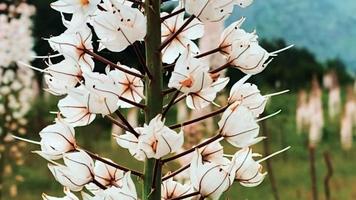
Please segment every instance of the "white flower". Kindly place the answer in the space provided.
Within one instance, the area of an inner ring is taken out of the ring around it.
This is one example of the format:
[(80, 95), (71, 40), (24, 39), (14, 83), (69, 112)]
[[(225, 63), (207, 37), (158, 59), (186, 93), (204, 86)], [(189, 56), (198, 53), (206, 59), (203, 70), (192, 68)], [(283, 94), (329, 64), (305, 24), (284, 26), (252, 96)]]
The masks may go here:
[(145, 124), (144, 127), (135, 128), (136, 132), (140, 133), (137, 139), (131, 132), (126, 132), (126, 134), (117, 137), (117, 141), (119, 145), (125, 148), (129, 149), (130, 153), (137, 159), (141, 161), (147, 158), (152, 158), (159, 159), (166, 155), (170, 153), (176, 152), (182, 146), (184, 141), (184, 136), (182, 131), (178, 134), (164, 125), (164, 121), (161, 121), (161, 115), (157, 115), (156, 117), (152, 119), (148, 125)]
[(84, 186), (92, 181), (94, 177), (94, 162), (88, 154), (81, 150), (69, 153), (66, 153), (63, 155), (64, 165), (53, 162), (47, 166), (48, 167), (57, 181), (65, 187), (67, 187), (73, 191), (81, 191)]
[[(194, 54), (198, 54), (200, 51), (196, 44), (192, 41), (202, 37), (204, 34), (204, 26), (198, 19), (194, 19), (189, 25), (170, 42), (162, 51), (162, 61), (169, 64), (173, 63), (179, 55), (183, 53), (189, 46), (191, 50)], [(188, 19), (184, 20), (184, 12), (183, 12), (173, 17), (171, 17), (163, 21), (161, 26), (162, 32), (162, 42), (164, 41), (177, 31)], [(177, 6), (172, 12), (179, 10), (182, 6)], [(161, 13), (161, 18), (169, 14), (167, 13)]]
[(74, 24), (73, 26), (79, 25), (81, 23), (85, 23), (89, 15), (93, 14), (97, 8), (97, 6), (100, 2), (100, 0), (58, 0), (52, 3), (51, 2), (51, 7), (56, 10), (62, 13), (64, 13), (73, 14), (71, 23)]
[(75, 132), (74, 128), (59, 118), (57, 118), (55, 124), (47, 126), (47, 127), (42, 130), (39, 134), (41, 138), (40, 144), (41, 146), (41, 153), (50, 159), (53, 160), (59, 159), (63, 157), (63, 154), (72, 151), (76, 149), (77, 147), (75, 139)]
[(194, 15), (198, 18), (203, 22), (210, 21), (210, 22), (214, 22), (221, 21), (225, 19), (232, 13), (234, 5), (234, 0), (183, 0), (185, 4), (185, 8), (187, 13)]
[(61, 198), (49, 196), (47, 194), (43, 193), (42, 196), (43, 200), (78, 200), (80, 199), (76, 197), (68, 188), (64, 188), (64, 192), (66, 196), (65, 196)]
[(251, 75), (247, 75), (234, 84), (230, 91), (229, 102), (230, 103), (239, 102), (239, 105), (244, 106), (253, 112), (254, 116), (257, 117), (264, 111), (267, 101), (267, 97), (261, 95), (260, 91), (255, 84), (245, 83), (245, 82), (250, 76)]
[(204, 147), (200, 148), (199, 151), (202, 157), (204, 163), (205, 162), (212, 162), (217, 164), (226, 165), (230, 162), (229, 161), (227, 158), (223, 157), (224, 155), (224, 149), (222, 145), (221, 145), (219, 141), (216, 141), (209, 144)]
[(129, 6), (122, 4), (115, 4), (116, 9), (110, 8), (114, 11), (98, 11), (94, 17), (91, 23), (93, 26), (96, 33), (100, 39), (99, 41), (101, 45), (99, 50), (106, 48), (112, 51), (116, 52), (120, 52), (126, 49), (130, 45), (137, 41), (142, 41), (146, 34), (146, 18), (138, 9), (129, 7)]
[(191, 53), (189, 46), (179, 58), (176, 63), (174, 70), (168, 84), (168, 87), (177, 89), (185, 94), (193, 93), (198, 92), (212, 84), (213, 80), (208, 72), (210, 67), (205, 63), (201, 62), (200, 60), (193, 57)]
[(71, 59), (64, 59), (64, 60), (56, 64), (54, 64), (50, 63), (48, 67), (42, 72), (46, 73), (45, 78), (48, 87), (47, 91), (54, 95), (63, 95), (67, 93), (68, 88), (74, 88), (78, 83), (81, 80), (82, 72), (79, 65), (73, 60)]
[(270, 57), (275, 57), (279, 53), (293, 47), (293, 45), (287, 47), (270, 53), (260, 46), (257, 40), (258, 36), (253, 33), (251, 34), (247, 34), (239, 40), (235, 40), (232, 46), (232, 51), (230, 55), (229, 61), (239, 69), (246, 74), (250, 74), (252, 75), (257, 74), (263, 71), (273, 59)]
[[(84, 86), (89, 92), (87, 103), (89, 109), (91, 113), (106, 115), (110, 114), (116, 111), (118, 108), (119, 95), (118, 94), (119, 88), (111, 77), (105, 74), (102, 74), (90, 72), (84, 72), (83, 76), (85, 80), (85, 84)], [(107, 68), (107, 72), (108, 70), (110, 68)]]
[(58, 106), (65, 119), (74, 126), (83, 126), (87, 125), (93, 121), (95, 117), (95, 114), (100, 114), (104, 116), (112, 113), (116, 111), (119, 107), (118, 103), (119, 99), (117, 92), (119, 91), (119, 87), (115, 83), (110, 77), (104, 74), (95, 73), (86, 71), (82, 74), (85, 80), (85, 85), (84, 85), (68, 90), (68, 95), (63, 99), (59, 101)]
[(219, 78), (209, 86), (205, 88), (203, 88), (199, 91), (194, 93), (191, 93), (187, 96), (186, 101), (188, 107), (192, 109), (199, 109), (197, 110), (204, 108), (212, 103), (216, 97), (218, 92), (219, 92), (225, 88), (229, 81), (229, 78)]
[[(94, 179), (100, 183), (102, 185), (108, 187), (122, 187), (123, 183), (122, 183), (124, 176), (124, 172), (100, 161), (96, 161), (95, 164), (94, 172), (95, 176)], [(91, 183), (86, 186), (86, 188), (94, 194), (95, 194), (101, 191), (101, 190), (98, 186), (93, 183)], [(111, 160), (107, 159), (105, 159), (111, 162), (113, 162)]]
[(232, 185), (235, 178), (235, 173), (236, 169), (234, 164), (233, 166), (234, 161), (228, 165), (222, 165), (211, 162), (206, 162), (204, 163), (201, 155), (197, 149), (192, 159), (190, 170), (190, 180), (195, 190), (199, 191), (200, 195), (205, 198), (209, 198), (213, 200), (218, 200), (221, 194), (225, 191)]
[(84, 49), (91, 51), (93, 51), (92, 41), (92, 34), (90, 29), (86, 25), (82, 25), (82, 26), (76, 29), (75, 28), (75, 32), (67, 31), (58, 36), (52, 37), (48, 39), (48, 41), (52, 49), (59, 52), (61, 54), (67, 59), (71, 59), (75, 62), (79, 64), (80, 67), (84, 70), (88, 70), (92, 71), (94, 68), (94, 62), (91, 56), (85, 53)]
[(108, 199), (113, 200), (138, 200), (136, 189), (134, 184), (130, 176), (131, 172), (127, 172), (124, 176), (122, 181), (122, 185), (120, 188), (116, 187), (111, 187), (98, 193), (93, 197), (89, 195), (84, 193), (83, 196), (83, 200), (104, 200)]
[(254, 0), (235, 0), (235, 4), (241, 7), (241, 8), (245, 8), (249, 6), (253, 3)]
[[(120, 96), (124, 98), (132, 101), (137, 103), (141, 102), (142, 99), (144, 99), (144, 86), (143, 81), (139, 78), (129, 74), (116, 69), (106, 73), (108, 74), (108, 75), (114, 82), (117, 85), (118, 89), (116, 93)], [(123, 108), (129, 108), (134, 107), (133, 105), (125, 102), (119, 99), (118, 104), (118, 105)], [(140, 74), (138, 70), (122, 65), (119, 64), (119, 66), (130, 71)]]
[(263, 166), (259, 163), (261, 162), (257, 162), (252, 158), (256, 156), (260, 156), (260, 155), (252, 153), (252, 149), (250, 148), (244, 148), (236, 152), (234, 156), (235, 160), (235, 164), (237, 169), (236, 174), (236, 180), (242, 185), (246, 187), (253, 187), (259, 185), (264, 179), (267, 174), (262, 172)]
[(174, 88), (184, 93), (187, 97), (186, 102), (189, 108), (194, 109), (201, 109), (209, 105), (216, 97), (217, 93), (224, 89), (228, 82), (230, 78), (220, 78), (214, 74), (209, 73), (209, 68), (205, 63), (198, 59), (193, 57), (188, 46), (187, 50), (184, 51), (177, 61), (173, 72), (167, 87)]
[(265, 157), (257, 161), (254, 160), (253, 157), (261, 157), (261, 155), (259, 154), (253, 153), (251, 148), (244, 148), (235, 153), (233, 157), (233, 162), (235, 166), (236, 174), (236, 181), (240, 182), (240, 184), (246, 187), (254, 187), (260, 184), (264, 179), (267, 174), (262, 172), (263, 168), (261, 164), (260, 163), (274, 156), (286, 151), (291, 148), (290, 147), (290, 146), (283, 149)]
[(219, 47), (221, 48), (220, 51), (223, 55), (228, 55), (231, 53), (232, 49), (232, 47), (231, 47), (234, 41), (239, 40), (240, 40), (250, 33), (246, 33), (246, 31), (240, 28), (246, 19), (247, 18), (243, 17), (242, 18), (233, 23), (226, 28), (224, 30), (221, 35), (220, 39), (220, 43)]
[[(76, 95), (74, 99), (70, 94), (64, 98), (60, 100), (59, 99), (58, 106), (60, 113), (64, 116), (64, 120), (70, 124), (74, 127), (79, 126), (85, 126), (89, 124), (95, 119), (96, 115), (96, 114), (91, 113), (87, 104), (88, 96), (89, 95)], [(80, 88), (77, 89), (80, 90)]]
[(237, 147), (241, 148), (250, 146), (259, 142), (265, 138), (263, 137), (258, 137), (260, 127), (259, 127), (253, 114), (249, 109), (244, 106), (240, 106), (237, 102), (228, 107), (223, 114), (221, 119), (218, 124), (220, 129), (220, 134), (231, 144)]
[[(191, 187), (188, 185), (184, 185), (180, 183), (173, 180), (173, 178), (172, 178), (163, 182), (162, 185), (161, 196), (161, 200), (168, 200), (180, 197), (184, 195), (186, 195), (193, 191)], [(192, 198), (192, 197), (190, 198), (186, 198), (184, 199), (191, 200)]]

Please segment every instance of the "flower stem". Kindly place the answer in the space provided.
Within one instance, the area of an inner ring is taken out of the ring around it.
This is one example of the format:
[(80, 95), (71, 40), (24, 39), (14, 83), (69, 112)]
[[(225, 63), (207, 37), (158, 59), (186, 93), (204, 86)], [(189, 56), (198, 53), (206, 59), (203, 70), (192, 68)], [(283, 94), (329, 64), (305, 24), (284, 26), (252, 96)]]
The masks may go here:
[(91, 157), (94, 159), (106, 164), (113, 167), (117, 169), (119, 169), (126, 172), (130, 171), (131, 173), (132, 174), (142, 178), (143, 174), (134, 170), (129, 169), (125, 167), (119, 165), (105, 159), (104, 159), (101, 157), (87, 150), (81, 149), (83, 150)]
[(103, 185), (99, 182), (97, 180), (93, 179), (92, 182), (93, 183), (100, 188), (104, 190), (108, 189), (107, 188), (107, 187)]
[(211, 70), (208, 72), (214, 74), (219, 72), (223, 70), (228, 68), (229, 67), (230, 67), (232, 62), (227, 62), (227, 63), (213, 70)]
[(190, 164), (188, 164), (184, 166), (175, 171), (170, 174), (167, 175), (162, 178), (162, 182), (163, 181), (167, 180), (175, 176), (184, 171), (190, 167)]
[[(163, 86), (162, 70), (161, 51), (160, 47), (161, 45), (161, 25), (160, 12), (161, 0), (145, 0), (145, 12), (147, 19), (147, 34), (145, 39), (146, 49), (146, 65), (148, 69), (152, 74), (152, 78), (146, 80), (146, 99), (145, 120), (147, 124), (155, 117), (162, 112), (163, 102), (163, 96), (162, 92)], [(144, 180), (143, 187), (142, 200), (152, 200), (161, 199), (161, 187), (162, 167), (161, 165), (157, 166), (156, 171), (155, 168), (156, 159), (146, 159), (144, 166)]]
[(191, 15), (179, 29), (174, 33), (167, 38), (162, 44), (159, 49), (160, 50), (164, 49), (167, 45), (171, 42), (186, 28), (195, 18), (195, 16), (193, 15)]
[(141, 109), (145, 109), (145, 105), (138, 103), (135, 102), (121, 96), (117, 97), (122, 101), (126, 102), (127, 103), (137, 107)]
[(178, 90), (174, 88), (168, 88), (170, 89), (163, 90), (162, 93), (164, 95), (166, 95), (174, 92)]
[(103, 57), (87, 49), (80, 49), (82, 50), (89, 55), (93, 57), (97, 60), (101, 62), (110, 66), (110, 67), (115, 68), (128, 74), (141, 78), (141, 79), (145, 77), (141, 74), (137, 73), (134, 72), (121, 67), (118, 65)]
[(174, 105), (175, 101), (180, 93), (180, 92), (178, 89), (173, 95), (173, 96), (167, 105), (164, 109), (162, 113), (162, 119), (163, 119), (171, 107)]
[(182, 8), (178, 10), (167, 15), (163, 17), (161, 17), (161, 22), (165, 21), (165, 20), (175, 16), (185, 11), (185, 8)]
[(223, 137), (221, 134), (218, 134), (213, 137), (209, 139), (202, 143), (201, 143), (194, 147), (188, 150), (181, 153), (177, 154), (173, 156), (162, 160), (162, 163), (164, 163), (172, 161), (176, 159), (184, 156), (193, 152), (194, 152), (195, 149), (204, 147), (205, 146)]
[(169, 126), (169, 128), (174, 129), (179, 128), (183, 126), (189, 125), (195, 123), (196, 123), (203, 120), (214, 116), (224, 112), (228, 107), (229, 105), (226, 106), (221, 108), (217, 110), (203, 116), (187, 121), (180, 124), (177, 124)]
[(150, 79), (152, 78), (152, 75), (146, 65), (145, 59), (142, 54), (139, 47), (138, 47), (136, 43), (135, 42), (132, 46), (134, 51), (138, 58), (140, 63), (142, 66), (145, 72)]
[(122, 114), (120, 111), (116, 111), (115, 114), (117, 114), (117, 115), (124, 124), (129, 130), (129, 132), (130, 132), (138, 138), (139, 136), (139, 135), (131, 125)]
[(224, 46), (222, 47), (218, 47), (209, 51), (202, 53), (194, 57), (196, 58), (200, 58), (213, 54), (218, 52), (222, 49), (226, 48), (228, 46)]
[(124, 130), (126, 131), (130, 131), (129, 130), (126, 126), (122, 124), (117, 120), (111, 116), (110, 115), (106, 115), (105, 118), (106, 118), (112, 122), (114, 124), (118, 126)]

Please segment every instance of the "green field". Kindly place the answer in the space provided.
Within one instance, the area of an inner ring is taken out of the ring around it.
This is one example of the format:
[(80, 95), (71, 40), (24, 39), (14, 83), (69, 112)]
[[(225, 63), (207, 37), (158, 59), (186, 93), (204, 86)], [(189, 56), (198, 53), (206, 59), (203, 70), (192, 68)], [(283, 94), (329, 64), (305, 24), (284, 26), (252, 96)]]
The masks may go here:
[[(281, 200), (307, 199), (311, 199), (311, 183), (310, 178), (306, 134), (298, 135), (295, 130), (295, 113), (296, 97), (293, 93), (273, 98), (270, 102), (267, 109), (267, 113), (271, 113), (282, 108), (282, 113), (275, 117), (266, 121), (266, 127), (269, 136), (268, 141), (272, 153), (287, 146), (293, 146), (288, 152), (271, 159), (270, 161), (273, 167), (273, 173), (276, 180), (278, 192)], [(350, 152), (342, 152), (339, 140), (339, 126), (337, 122), (329, 121), (327, 117), (327, 111), (324, 109), (325, 123), (323, 142), (317, 147), (317, 153), (316, 158), (319, 199), (324, 199), (324, 190), (323, 183), (326, 172), (326, 168), (322, 154), (326, 151), (330, 153), (334, 169), (334, 173), (330, 182), (332, 199), (337, 200), (351, 200), (356, 199), (356, 161), (353, 160), (356, 156), (355, 146)], [(19, 173), (26, 179), (22, 183), (18, 185), (18, 195), (15, 199), (5, 196), (4, 200), (10, 199), (21, 200), (37, 200), (41, 199), (41, 193), (45, 192), (51, 195), (62, 195), (61, 190), (61, 186), (55, 182), (50, 173), (46, 167), (46, 162), (37, 156), (30, 153), (30, 151), (38, 148), (33, 145), (28, 145), (26, 152), (26, 161), (25, 165), (19, 168)], [(76, 129), (79, 144), (89, 150), (111, 158), (118, 163), (141, 170), (141, 163), (133, 160), (129, 155), (126, 150), (120, 149), (116, 143), (110, 140), (110, 126), (99, 119), (92, 125), (88, 127)], [(259, 186), (255, 188), (245, 188), (236, 183), (225, 195), (222, 199), (239, 200), (251, 199), (252, 200), (259, 199), (270, 200), (274, 199), (271, 187), (269, 176), (267, 176), (266, 180)], [(263, 143), (254, 146), (255, 151), (265, 155), (263, 148)], [(237, 150), (227, 144), (226, 153), (232, 153)], [(4, 182), (12, 181), (13, 177), (7, 177)]]

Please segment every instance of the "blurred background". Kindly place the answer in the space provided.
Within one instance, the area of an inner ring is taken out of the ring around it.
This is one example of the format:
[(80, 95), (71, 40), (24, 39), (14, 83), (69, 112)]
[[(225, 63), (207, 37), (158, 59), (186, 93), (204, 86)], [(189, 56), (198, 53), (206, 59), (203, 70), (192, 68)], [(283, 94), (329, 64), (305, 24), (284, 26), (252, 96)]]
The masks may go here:
[[(221, 199), (240, 200), (251, 199), (312, 199), (313, 195), (321, 199), (350, 200), (356, 199), (356, 149), (352, 141), (356, 133), (356, 86), (355, 82), (356, 70), (356, 2), (352, 0), (335, 1), (331, 0), (314, 1), (306, 0), (256, 0), (253, 5), (245, 9), (236, 8), (232, 16), (223, 23), (211, 24), (206, 27), (207, 36), (199, 41), (201, 49), (208, 50), (214, 48), (214, 43), (224, 27), (244, 16), (248, 17), (242, 27), (250, 32), (256, 29), (261, 46), (271, 52), (295, 43), (294, 48), (282, 53), (261, 73), (251, 78), (250, 82), (258, 85), (263, 95), (289, 89), (289, 93), (269, 99), (266, 115), (281, 109), (282, 113), (262, 123), (261, 133), (269, 138), (255, 147), (257, 152), (266, 155), (290, 145), (291, 150), (263, 163), (269, 174), (264, 182), (256, 188), (245, 188), (237, 184)], [(45, 59), (33, 59), (34, 55), (54, 54), (44, 38), (61, 34), (65, 29), (62, 24), (60, 14), (50, 9), (49, 0), (13, 1), (0, 0), (0, 150), (1, 154), (0, 167), (0, 187), (2, 199), (29, 200), (40, 199), (41, 193), (45, 192), (52, 195), (61, 195), (61, 186), (53, 180), (44, 160), (31, 153), (37, 146), (14, 141), (9, 134), (19, 135), (39, 141), (39, 131), (47, 125), (53, 122), (54, 116), (49, 111), (57, 111), (56, 105), (59, 98), (54, 97), (45, 92), (41, 73), (16, 65), (16, 61), (22, 61), (42, 69), (46, 68)], [(89, 126), (76, 129), (76, 136), (80, 144), (89, 150), (111, 158), (118, 163), (122, 163), (137, 169), (141, 169), (141, 163), (134, 161), (126, 150), (120, 149), (111, 136), (112, 133), (120, 134), (121, 130), (99, 117)], [(189, 148), (205, 137), (211, 136), (216, 128), (218, 118), (186, 128), (187, 142), (185, 148)], [(112, 60), (134, 67), (140, 66), (131, 48), (124, 52), (114, 54), (105, 50), (99, 53)], [(170, 114), (168, 123), (176, 123), (200, 114), (186, 109), (184, 105), (179, 105)], [(225, 74), (231, 78), (229, 87), (244, 75), (236, 69), (229, 69)], [(142, 114), (134, 110), (126, 113), (132, 123), (142, 124)], [(222, 62), (218, 54), (207, 58), (213, 67)], [(219, 96), (217, 102), (223, 105), (229, 90)], [(228, 154), (237, 150), (226, 144)], [(172, 6), (167, 5), (165, 9), (170, 10)]]

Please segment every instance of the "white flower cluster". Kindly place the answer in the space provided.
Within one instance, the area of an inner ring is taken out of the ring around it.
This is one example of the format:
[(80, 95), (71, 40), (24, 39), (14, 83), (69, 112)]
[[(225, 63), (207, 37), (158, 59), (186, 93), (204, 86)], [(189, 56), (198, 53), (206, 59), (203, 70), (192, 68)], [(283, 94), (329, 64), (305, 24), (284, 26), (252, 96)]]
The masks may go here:
[(24, 178), (18, 174), (16, 168), (24, 164), (24, 157), (23, 150), (27, 143), (14, 143), (10, 134), (26, 134), (27, 130), (27, 115), (31, 108), (32, 103), (36, 94), (35, 87), (34, 74), (31, 69), (18, 67), (16, 62), (21, 59), (25, 62), (30, 62), (34, 54), (32, 49), (34, 42), (32, 35), (32, 22), (31, 18), (35, 13), (35, 7), (24, 2), (17, 5), (12, 4), (12, 1), (7, 3), (0, 3), (0, 147), (1, 159), (8, 158), (7, 162), (4, 164), (2, 174), (8, 181), (1, 183), (3, 192), (7, 190), (10, 197), (14, 199), (17, 194), (17, 184), (24, 181)]
[(1, 118), (0, 123), (3, 123), (0, 129), (3, 128), (6, 133), (1, 133), (4, 135), (9, 133), (16, 134), (23, 134), (27, 131), (24, 128), (27, 122), (26, 115), (29, 111), (35, 94), (33, 86), (34, 86), (34, 72), (30, 69), (19, 68), (16, 63), (20, 59), (26, 62), (30, 62), (34, 54), (33, 49), (33, 41), (31, 28), (32, 26), (31, 16), (35, 13), (35, 7), (22, 2), (16, 6), (3, 3), (0, 6), (1, 15), (0, 13), (0, 61), (0, 114)]
[[(259, 118), (264, 110), (269, 97), (286, 92), (262, 95), (256, 85), (246, 82), (251, 76), (262, 72), (278, 53), (291, 47), (272, 52), (268, 52), (260, 46), (256, 32), (249, 33), (241, 28), (245, 18), (240, 19), (225, 29), (221, 36), (219, 46), (209, 53), (220, 53), (225, 56), (225, 64), (213, 70), (203, 60), (204, 55), (193, 41), (204, 36), (204, 23), (222, 21), (230, 15), (235, 5), (245, 7), (251, 4), (252, 0), (182, 0), (171, 13), (161, 13), (161, 43), (162, 61), (167, 64), (171, 64), (174, 68), (168, 84), (169, 90), (176, 92), (173, 99), (162, 108), (162, 112), (142, 126), (132, 127), (121, 113), (123, 109), (137, 107), (146, 111), (152, 109), (140, 103), (148, 97), (144, 97), (144, 86), (156, 81), (146, 65), (144, 74), (133, 68), (117, 63), (112, 62), (94, 52), (93, 32), (99, 39), (97, 52), (106, 49), (113, 52), (121, 52), (131, 45), (138, 51), (134, 43), (143, 41), (147, 34), (149, 19), (143, 13), (150, 12), (141, 8), (143, 2), (136, 0), (59, 0), (51, 4), (52, 8), (60, 12), (66, 31), (60, 35), (48, 38), (49, 45), (64, 59), (58, 63), (48, 62), (48, 68), (39, 71), (43, 72), (50, 93), (63, 97), (58, 104), (59, 111), (56, 123), (45, 128), (40, 132), (41, 142), (28, 141), (41, 145), (41, 150), (36, 152), (49, 161), (48, 167), (57, 181), (65, 187), (66, 196), (60, 199), (79, 199), (67, 190), (79, 191), (86, 187), (91, 194), (82, 193), (83, 199), (99, 200), (110, 199), (121, 200), (138, 199), (135, 187), (129, 175), (145, 176), (139, 172), (127, 169), (79, 147), (75, 141), (74, 127), (85, 126), (93, 122), (97, 114), (103, 116), (122, 128), (127, 133), (115, 137), (120, 146), (127, 149), (133, 157), (141, 161), (149, 159), (157, 161), (155, 168), (161, 168), (165, 164), (178, 158), (191, 155), (191, 162), (180, 171), (169, 173), (164, 177), (153, 173), (153, 179), (162, 180), (161, 199), (190, 199), (194, 197), (217, 199), (236, 181), (247, 187), (256, 186), (262, 182), (266, 174), (262, 170), (261, 162), (269, 157), (257, 161), (253, 159), (259, 154), (252, 153), (251, 146), (265, 138), (259, 136), (259, 121), (266, 119), (278, 113)], [(231, 88), (228, 105), (211, 114), (176, 125), (168, 126), (165, 121), (167, 110), (180, 100), (186, 99), (186, 103), (189, 108), (198, 110), (214, 103), (217, 93), (224, 90), (230, 78), (221, 78), (219, 72), (230, 66), (238, 69), (247, 74)], [(191, 149), (169, 157), (181, 149), (184, 142), (184, 131), (176, 133), (176, 129), (223, 112), (216, 135)], [(219, 142), (222, 138), (239, 149), (230, 159), (223, 153), (223, 149)], [(190, 176), (189, 183), (185, 185), (173, 180), (178, 173), (189, 169)], [(94, 60), (106, 64), (105, 73), (93, 72), (96, 67)], [(44, 194), (43, 199), (58, 199)], [(152, 5), (146, 3), (146, 9), (154, 9)], [(113, 115), (120, 117), (120, 122), (114, 119)], [(56, 161), (62, 158), (64, 165)], [(183, 18), (187, 12), (189, 18)], [(71, 16), (70, 20), (63, 13)]]
[(298, 102), (296, 113), (296, 117), (297, 129), (298, 133), (305, 131), (309, 133), (309, 146), (315, 147), (320, 141), (322, 137), (322, 130), (324, 126), (323, 108), (322, 103), (322, 91), (320, 87), (319, 83), (316, 77), (314, 77), (311, 84), (312, 85), (309, 97), (305, 91), (302, 91), (299, 93)]
[(0, 67), (5, 68), (9, 67), (15, 63), (16, 61), (21, 60), (27, 63), (30, 62), (35, 54), (33, 51), (33, 47), (34, 41), (32, 37), (31, 38), (32, 32), (31, 30), (32, 24), (31, 16), (36, 12), (34, 6), (29, 5), (25, 3), (22, 3), (17, 6), (13, 5), (8, 6), (4, 3), (0, 3), (0, 12), (3, 11), (4, 13), (0, 15), (0, 50)]

